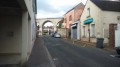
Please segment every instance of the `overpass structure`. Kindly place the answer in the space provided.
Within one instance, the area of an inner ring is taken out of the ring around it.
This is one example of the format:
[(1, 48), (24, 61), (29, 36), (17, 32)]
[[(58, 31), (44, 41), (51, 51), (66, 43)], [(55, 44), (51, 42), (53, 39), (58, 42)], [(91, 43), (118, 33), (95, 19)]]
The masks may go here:
[(58, 30), (57, 29), (56, 27), (59, 22), (60, 21), (64, 18), (40, 18), (38, 19), (37, 20), (37, 26), (40, 26), (38, 27), (39, 29), (38, 28), (39, 35), (43, 35), (43, 28), (45, 23), (50, 22), (52, 23), (54, 27), (54, 31)]

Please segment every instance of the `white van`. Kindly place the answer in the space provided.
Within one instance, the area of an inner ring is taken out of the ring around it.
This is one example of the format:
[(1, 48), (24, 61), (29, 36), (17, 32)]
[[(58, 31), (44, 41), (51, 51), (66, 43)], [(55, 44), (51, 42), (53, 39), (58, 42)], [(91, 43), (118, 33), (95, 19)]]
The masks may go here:
[(120, 24), (117, 24), (117, 26), (115, 32), (115, 47), (118, 54), (120, 54)]

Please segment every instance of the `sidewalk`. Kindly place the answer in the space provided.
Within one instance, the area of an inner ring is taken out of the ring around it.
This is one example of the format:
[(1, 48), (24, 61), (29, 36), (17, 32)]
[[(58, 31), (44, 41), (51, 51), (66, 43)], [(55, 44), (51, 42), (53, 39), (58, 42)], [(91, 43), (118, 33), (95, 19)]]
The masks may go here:
[(47, 49), (44, 45), (44, 43), (41, 37), (37, 37), (34, 45), (32, 50), (31, 54), (27, 63), (27, 67), (55, 67), (55, 66), (49, 53)]
[[(62, 38), (68, 42), (72, 43), (76, 45), (81, 45), (79, 46), (83, 47), (96, 48), (96, 43), (86, 42), (78, 40), (74, 41), (70, 39), (66, 38)], [(112, 48), (107, 45), (104, 45), (104, 49), (103, 47), (102, 49), (116, 54), (116, 52), (115, 48)]]

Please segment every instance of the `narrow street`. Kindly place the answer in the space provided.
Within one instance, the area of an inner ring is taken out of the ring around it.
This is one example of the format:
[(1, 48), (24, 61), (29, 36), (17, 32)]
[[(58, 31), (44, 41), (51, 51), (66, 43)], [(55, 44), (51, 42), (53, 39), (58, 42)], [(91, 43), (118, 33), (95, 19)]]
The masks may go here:
[(68, 43), (61, 38), (55, 38), (48, 36), (43, 36), (44, 43), (48, 49), (48, 51), (49, 51), (56, 66), (57, 67), (120, 67), (120, 58), (113, 57), (109, 56), (111, 55), (111, 53), (101, 49), (97, 48), (88, 48), (84, 47), (76, 46), (72, 44)]

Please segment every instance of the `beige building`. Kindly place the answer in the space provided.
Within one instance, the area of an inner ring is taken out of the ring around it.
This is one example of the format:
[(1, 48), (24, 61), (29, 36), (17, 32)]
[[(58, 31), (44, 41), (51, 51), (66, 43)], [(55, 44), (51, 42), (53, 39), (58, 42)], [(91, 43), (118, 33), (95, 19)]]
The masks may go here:
[(3, 65), (8, 65), (6, 64), (13, 65), (20, 64), (24, 64), (27, 60), (28, 59), (31, 52), (31, 50), (33, 46), (33, 44), (36, 38), (36, 27), (35, 18), (36, 18), (35, 14), (37, 13), (36, 10), (36, 0), (8, 0), (10, 1), (6, 0), (0, 0), (0, 29), (1, 33), (0, 31), (0, 66)]
[[(114, 38), (114, 37), (115, 36), (111, 34), (114, 34), (114, 29), (112, 32), (108, 32), (112, 30), (113, 29), (109, 29), (115, 26), (114, 25), (119, 22), (118, 21), (117, 17), (120, 16), (120, 11), (118, 7), (118, 6), (120, 3), (120, 2), (108, 1), (96, 0), (98, 1), (92, 0), (88, 0), (86, 3), (86, 4), (80, 19), (81, 25), (81, 40), (84, 41), (96, 42), (96, 38), (104, 38), (104, 43), (109, 43), (110, 38)], [(110, 36), (114, 36), (112, 37), (108, 37)]]

